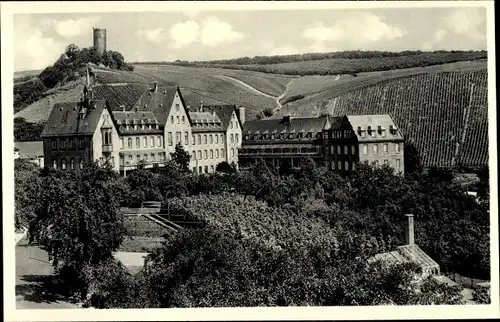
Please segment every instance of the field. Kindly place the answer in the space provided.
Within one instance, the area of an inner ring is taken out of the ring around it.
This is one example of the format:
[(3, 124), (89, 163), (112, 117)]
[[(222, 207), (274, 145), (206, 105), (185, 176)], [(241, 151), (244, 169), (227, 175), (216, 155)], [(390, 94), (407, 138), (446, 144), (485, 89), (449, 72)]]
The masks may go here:
[(487, 59), (487, 52), (428, 52), (408, 55), (388, 56), (367, 56), (363, 58), (356, 58), (353, 54), (350, 58), (348, 54), (344, 57), (340, 56), (333, 58), (297, 60), (287, 61), (286, 56), (275, 56), (277, 63), (246, 64), (236, 64), (222, 61), (217, 63), (209, 62), (183, 63), (188, 65), (190, 64), (201, 67), (213, 67), (242, 70), (255, 71), (274, 74), (295, 75), (328, 75), (349, 74), (373, 71), (381, 71), (420, 67), (472, 60)]
[[(156, 78), (160, 81), (168, 83), (176, 83), (185, 94), (185, 98), (188, 104), (197, 105), (202, 99), (206, 105), (212, 100), (215, 104), (219, 103), (224, 104), (234, 104), (244, 106), (250, 115), (254, 115), (258, 112), (266, 108), (274, 108), (276, 104), (274, 96), (278, 96), (285, 88), (284, 84), (292, 79), (286, 76), (260, 74), (241, 71), (231, 71), (163, 65), (159, 66), (139, 65), (135, 67), (135, 72), (144, 75), (150, 75)], [(252, 90), (231, 79), (231, 77), (244, 82), (258, 91)], [(260, 91), (262, 94), (256, 93)]]
[(294, 111), (301, 108), (299, 106), (304, 106), (326, 98), (336, 97), (344, 93), (369, 86), (390, 79), (407, 76), (439, 72), (452, 71), (466, 71), (486, 68), (486, 61), (476, 61), (472, 62), (460, 62), (426, 67), (412, 68), (384, 71), (360, 73), (355, 77), (351, 75), (323, 76), (305, 76), (294, 79), (287, 87), (287, 91), (282, 101), (298, 95), (306, 95), (305, 99), (291, 104), (289, 109)]

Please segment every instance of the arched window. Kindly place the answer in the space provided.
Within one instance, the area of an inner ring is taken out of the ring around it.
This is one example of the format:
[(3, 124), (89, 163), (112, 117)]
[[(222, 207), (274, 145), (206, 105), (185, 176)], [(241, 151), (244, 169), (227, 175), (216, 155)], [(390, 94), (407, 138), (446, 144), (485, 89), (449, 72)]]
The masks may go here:
[(209, 144), (213, 144), (213, 137), (211, 133), (209, 136)]
[(234, 143), (234, 134), (231, 134), (231, 143)]
[(234, 150), (235, 149), (231, 148), (231, 157), (234, 157)]
[(235, 134), (235, 143), (238, 144), (239, 142), (239, 135), (237, 134)]
[(53, 168), (56, 169), (57, 169), (57, 160), (53, 160)]
[(131, 149), (132, 149), (132, 138), (128, 138), (128, 148)]
[(71, 170), (74, 170), (75, 168), (75, 161), (73, 157), (70, 162)]
[(67, 160), (63, 159), (61, 161), (61, 167), (64, 171), (66, 168), (66, 161)]
[(84, 164), (83, 159), (80, 159), (79, 164), (80, 169), (83, 169)]
[(212, 148), (210, 151), (210, 158), (213, 159), (214, 155)]

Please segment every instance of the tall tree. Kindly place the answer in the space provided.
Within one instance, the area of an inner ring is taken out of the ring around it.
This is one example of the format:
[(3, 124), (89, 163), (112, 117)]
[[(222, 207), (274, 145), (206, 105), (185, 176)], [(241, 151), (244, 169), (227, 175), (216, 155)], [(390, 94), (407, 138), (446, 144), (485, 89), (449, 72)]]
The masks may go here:
[(184, 149), (182, 145), (181, 145), (179, 141), (176, 145), (174, 153), (171, 153), (172, 159), (177, 166), (178, 166), (181, 171), (188, 172), (189, 170), (190, 155)]

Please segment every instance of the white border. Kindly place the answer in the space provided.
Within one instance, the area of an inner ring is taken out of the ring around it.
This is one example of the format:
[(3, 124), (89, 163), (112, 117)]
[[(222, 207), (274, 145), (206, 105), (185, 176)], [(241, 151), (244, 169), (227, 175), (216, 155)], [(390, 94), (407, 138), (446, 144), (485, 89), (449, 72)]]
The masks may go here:
[(2, 92), (3, 196), (4, 256), (4, 304), (6, 321), (32, 321), (101, 320), (105, 321), (120, 320), (260, 320), (288, 319), (292, 320), (327, 319), (390, 319), (419, 318), (423, 319), (436, 318), (484, 318), (499, 317), (499, 311), (498, 211), (497, 198), (491, 200), (491, 265), (492, 305), (478, 306), (439, 306), (369, 307), (273, 308), (218, 308), (200, 309), (94, 310), (67, 309), (55, 310), (15, 310), (15, 274), (13, 216), (13, 206), (14, 194), (13, 189), (13, 156), (13, 98), (12, 94), (13, 82), (13, 14), (20, 13), (142, 12), (201, 10), (277, 10), (370, 8), (447, 7), (487, 7), (489, 106), (490, 173), (491, 196), (497, 196), (496, 97), (494, 15), (494, 1), (415, 1), (359, 2), (355, 1), (325, 2), (306, 1), (302, 2), (230, 2), (187, 2), (177, 1), (159, 2), (137, 1), (132, 2), (37, 2), (1, 3)]

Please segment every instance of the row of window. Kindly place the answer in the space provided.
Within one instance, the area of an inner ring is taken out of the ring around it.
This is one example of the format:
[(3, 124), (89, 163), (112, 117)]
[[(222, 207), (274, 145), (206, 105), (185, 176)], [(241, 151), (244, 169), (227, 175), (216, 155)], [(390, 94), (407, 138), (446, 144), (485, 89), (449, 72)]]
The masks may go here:
[(85, 143), (85, 139), (81, 138), (56, 138), (58, 139), (53, 139), (50, 141), (50, 145), (53, 150), (58, 149), (60, 150), (65, 149), (73, 149), (71, 150), (80, 149), (84, 149), (86, 144)]
[[(399, 170), (401, 169), (401, 161), (400, 159), (396, 159), (395, 161), (396, 165), (396, 169)], [(378, 166), (379, 164), (378, 160), (376, 160), (371, 163), (375, 166)], [(385, 165), (389, 165), (389, 160), (388, 161), (387, 159), (383, 161), (384, 166)], [(364, 161), (365, 164), (369, 164), (369, 161), (367, 160)]]
[[(343, 150), (340, 145), (333, 146), (332, 144), (330, 153), (333, 154), (342, 154), (342, 151), (344, 155), (348, 155), (349, 153), (349, 146), (347, 145), (343, 146)], [(355, 145), (351, 145), (350, 148), (352, 156), (356, 154), (356, 147)]]
[[(156, 137), (150, 136), (152, 137), (142, 137), (142, 147), (145, 148), (151, 147), (151, 148), (156, 146), (159, 147), (164, 147), (163, 144), (163, 140), (162, 136), (154, 136)], [(127, 148), (130, 149), (134, 148), (134, 140), (131, 136), (127, 140)], [(135, 148), (141, 148), (141, 137), (135, 137)], [(124, 138), (120, 138), (120, 149), (124, 149)]]
[[(378, 154), (379, 148), (379, 144), (373, 144), (372, 147), (373, 154)], [(399, 153), (400, 151), (400, 143), (394, 143), (394, 147), (393, 151), (396, 153)], [(386, 143), (384, 143), (383, 146), (383, 153), (385, 154), (389, 153), (389, 145)], [(364, 155), (368, 155), (368, 144), (363, 144), (363, 153)]]
[(308, 139), (317, 138), (321, 138), (321, 133), (317, 133), (315, 136), (313, 132), (304, 133), (301, 132), (297, 133), (287, 133), (273, 134), (275, 133), (267, 134), (252, 134), (254, 135), (247, 134), (244, 136), (244, 140), (271, 140), (278, 139), (282, 140), (289, 139), (300, 139), (304, 138)]
[(331, 137), (334, 138), (351, 138), (351, 131), (349, 130), (336, 130), (331, 132)]
[[(224, 134), (203, 134), (205, 135), (197, 134), (199, 135), (192, 134), (192, 145), (197, 145), (206, 144), (219, 144), (219, 142), (224, 145)], [(173, 146), (175, 144), (180, 143), (182, 144), (181, 138), (182, 132), (175, 132), (175, 143), (173, 140), (173, 133), (168, 131), (167, 138), (169, 146)], [(230, 134), (230, 142), (234, 144), (235, 143), (239, 143), (239, 134)], [(185, 131), (184, 134), (184, 145), (189, 145), (189, 132)]]
[[(368, 135), (372, 138), (376, 138), (377, 136), (377, 131), (381, 137), (385, 138), (386, 136), (386, 131), (385, 129), (373, 130), (369, 130), (365, 131), (358, 128), (358, 133), (362, 138), (366, 138), (366, 135), (368, 131)], [(393, 129), (388, 131), (390, 132), (389, 133), (393, 135), (397, 135), (397, 131)]]
[[(343, 161), (340, 161), (336, 162), (332, 162), (330, 167), (334, 170), (349, 170), (349, 168), (354, 171), (356, 168), (356, 163), (352, 163), (348, 161), (342, 162)], [(396, 169), (399, 170), (401, 169), (401, 163), (400, 159), (396, 159)], [(374, 166), (378, 166), (378, 160), (376, 160), (372, 163)], [(389, 165), (389, 160), (384, 160), (384, 165)], [(365, 164), (369, 164), (369, 160), (365, 160), (364, 162)]]
[[(196, 173), (202, 174), (204, 173), (213, 173), (215, 168), (214, 167), (213, 165), (210, 165), (210, 172), (209, 171), (209, 166), (202, 167), (202, 166), (197, 167), (193, 167), (193, 172)], [(204, 168), (204, 172), (203, 170)]]
[[(69, 165), (69, 169), (74, 170), (75, 170), (76, 166), (76, 160), (73, 158), (70, 159), (69, 164), (67, 164), (67, 160), (64, 158), (63, 158), (58, 161), (57, 159), (54, 159), (52, 165), (54, 169), (61, 168), (59, 169), (66, 170)], [(78, 162), (78, 165), (80, 169), (83, 169), (84, 163), (83, 159), (81, 157)]]
[(351, 170), (353, 170), (353, 172), (356, 168), (356, 164), (348, 161), (343, 162), (341, 161), (336, 162), (332, 162), (331, 165), (332, 170), (349, 170), (349, 166), (351, 166)]
[[(137, 154), (135, 159), (135, 163), (140, 163), (138, 162), (143, 161), (150, 162), (148, 161), (155, 162), (161, 162), (165, 161), (166, 156), (166, 152), (161, 152), (159, 153), (152, 153), (148, 154), (146, 153), (142, 155), (138, 154)], [(128, 155), (127, 161), (128, 165), (134, 163), (134, 158), (132, 155)], [(125, 157), (121, 155), (120, 160), (120, 165), (125, 165)]]
[[(185, 116), (183, 115), (182, 117), (178, 116), (175, 117), (176, 121), (176, 124), (180, 124), (182, 121), (182, 124), (185, 124)], [(174, 116), (171, 116), (171, 124), (175, 124), (174, 121)], [(178, 105), (177, 103), (176, 105)]]
[[(139, 129), (145, 130), (160, 129), (160, 128), (159, 124), (145, 124), (137, 125), (139, 124), (134, 124), (133, 127), (134, 130), (138, 130)], [(125, 124), (125, 128), (126, 130), (130, 130), (132, 129), (132, 125), (130, 124)], [(139, 127), (140, 125), (140, 128)]]
[[(200, 150), (196, 151), (194, 149), (191, 153), (191, 156), (193, 160), (198, 160), (209, 159), (210, 155), (210, 159), (219, 158), (225, 158), (225, 150), (221, 148), (219, 153), (219, 149), (211, 149), (209, 150), (203, 150), (205, 151)], [(234, 157), (235, 153), (235, 149), (232, 148), (228, 151), (230, 151), (230, 157)]]

